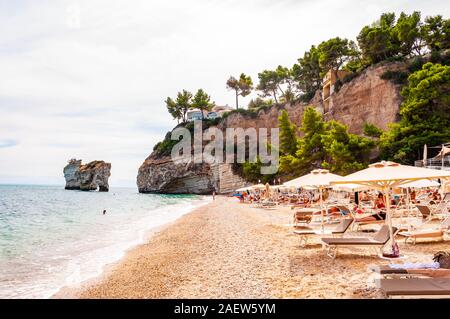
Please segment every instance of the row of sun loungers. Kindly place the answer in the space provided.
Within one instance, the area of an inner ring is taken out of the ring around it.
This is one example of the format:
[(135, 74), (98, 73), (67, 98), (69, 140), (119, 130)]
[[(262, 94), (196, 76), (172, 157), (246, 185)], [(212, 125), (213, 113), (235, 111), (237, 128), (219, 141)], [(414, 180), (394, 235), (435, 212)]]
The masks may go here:
[[(331, 229), (315, 228), (309, 227), (312, 225), (311, 221), (314, 215), (320, 214), (320, 209), (306, 209), (298, 210), (294, 215), (294, 226), (298, 226), (293, 232), (300, 237), (300, 246), (305, 246), (310, 238), (319, 236), (328, 256), (332, 258), (337, 258), (339, 248), (373, 247), (375, 252), (381, 255), (383, 248), (391, 240), (389, 228), (384, 220), (368, 221), (359, 221), (346, 205), (337, 205), (343, 216), (335, 227)], [(375, 266), (372, 270), (381, 276), (375, 282), (377, 286), (386, 297), (391, 298), (450, 298), (450, 269), (441, 268), (437, 269), (413, 269), (384, 266)], [(446, 234), (450, 234), (450, 218), (447, 201), (433, 207), (425, 205), (415, 205), (422, 216), (422, 223), (417, 229), (400, 229), (393, 227), (394, 236), (398, 235), (405, 238), (405, 243), (415, 243), (422, 239), (437, 239), (442, 240)], [(358, 229), (364, 225), (372, 225), (380, 223), (381, 229), (370, 236), (358, 237), (344, 236), (349, 229)], [(428, 223), (437, 217), (441, 219), (440, 223), (432, 228), (426, 229)]]

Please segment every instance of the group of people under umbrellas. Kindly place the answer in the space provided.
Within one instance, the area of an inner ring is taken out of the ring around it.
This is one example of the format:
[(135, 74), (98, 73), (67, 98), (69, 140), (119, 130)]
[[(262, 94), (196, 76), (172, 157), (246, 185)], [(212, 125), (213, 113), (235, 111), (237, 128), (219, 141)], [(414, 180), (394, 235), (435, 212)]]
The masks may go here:
[[(386, 220), (390, 230), (390, 236), (391, 246), (393, 250), (397, 247), (395, 241), (393, 232), (391, 202), (397, 200), (393, 191), (399, 188), (408, 188), (415, 183), (440, 179), (446, 183), (450, 178), (450, 171), (429, 169), (425, 168), (403, 165), (393, 162), (382, 161), (378, 163), (372, 164), (367, 168), (344, 177), (331, 173), (327, 170), (321, 169), (314, 170), (309, 174), (300, 177), (282, 184), (287, 187), (306, 188), (318, 190), (318, 200), (322, 217), (322, 229), (323, 229), (325, 206), (325, 201), (324, 194), (326, 195), (329, 188), (335, 186), (341, 186), (348, 189), (356, 189), (366, 188), (372, 190), (379, 191), (374, 201), (374, 208), (379, 209), (378, 217)], [(417, 201), (416, 193), (413, 193), (408, 196), (410, 201)], [(365, 195), (369, 196), (369, 193), (363, 193), (361, 198), (356, 197), (356, 201), (363, 200)], [(439, 200), (437, 193), (432, 194)], [(267, 195), (270, 190), (266, 189)]]

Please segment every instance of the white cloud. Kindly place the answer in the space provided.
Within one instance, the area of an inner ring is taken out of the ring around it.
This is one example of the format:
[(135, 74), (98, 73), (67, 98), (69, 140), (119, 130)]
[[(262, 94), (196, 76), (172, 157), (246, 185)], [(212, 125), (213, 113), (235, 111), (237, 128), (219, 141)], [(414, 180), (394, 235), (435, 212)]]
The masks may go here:
[(0, 1), (0, 4), (0, 140), (18, 145), (0, 148), (0, 183), (3, 176), (62, 178), (61, 169), (69, 157), (80, 157), (85, 160), (104, 159), (113, 162), (112, 183), (135, 179), (139, 165), (151, 151), (153, 145), (162, 138), (174, 123), (166, 113), (163, 102), (165, 98), (184, 88), (194, 90), (201, 87), (211, 94), (216, 103), (234, 105), (233, 95), (225, 89), (224, 84), (228, 76), (246, 72), (256, 80), (258, 71), (279, 65), (291, 65), (313, 44), (334, 36), (354, 38), (361, 27), (374, 21), (383, 12), (421, 10), (424, 15), (437, 14), (449, 15), (449, 8), (442, 5), (441, 1), (376, 1), (322, 0), (284, 1), (254, 0), (245, 2), (236, 0), (220, 1), (203, 0), (193, 1), (96, 0), (34, 1)]

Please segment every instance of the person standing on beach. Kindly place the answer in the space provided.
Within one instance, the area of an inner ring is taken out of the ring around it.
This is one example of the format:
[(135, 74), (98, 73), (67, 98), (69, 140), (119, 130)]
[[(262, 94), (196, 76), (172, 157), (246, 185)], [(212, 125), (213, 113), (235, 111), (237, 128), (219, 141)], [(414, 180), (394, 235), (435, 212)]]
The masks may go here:
[(213, 198), (213, 200), (215, 200), (215, 196), (216, 194), (215, 189), (212, 194)]
[(103, 210), (103, 215), (107, 214), (106, 213), (106, 210)]

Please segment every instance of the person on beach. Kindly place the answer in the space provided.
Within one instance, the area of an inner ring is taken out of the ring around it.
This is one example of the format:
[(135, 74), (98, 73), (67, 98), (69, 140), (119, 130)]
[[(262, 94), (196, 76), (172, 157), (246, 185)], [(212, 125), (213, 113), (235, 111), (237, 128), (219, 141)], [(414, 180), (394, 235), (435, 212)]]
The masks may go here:
[(106, 210), (103, 210), (103, 215), (107, 214), (106, 213)]
[(215, 189), (212, 194), (213, 198), (213, 200), (215, 200), (215, 196), (216, 194)]
[(386, 218), (386, 212), (382, 209), (386, 208), (386, 205), (384, 195), (381, 193), (379, 193), (375, 202), (374, 209), (378, 209), (379, 211), (374, 215), (373, 215), (376, 219), (377, 220), (385, 220)]

